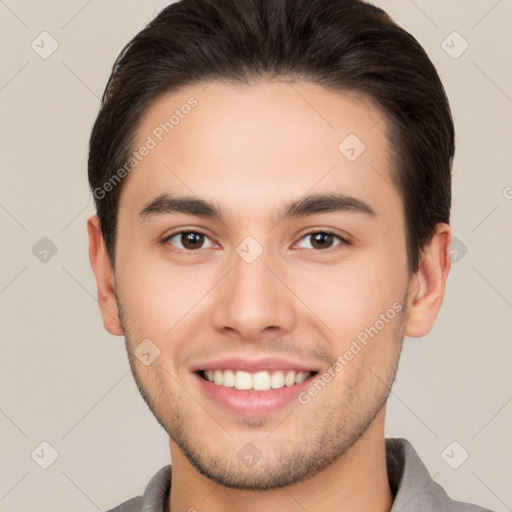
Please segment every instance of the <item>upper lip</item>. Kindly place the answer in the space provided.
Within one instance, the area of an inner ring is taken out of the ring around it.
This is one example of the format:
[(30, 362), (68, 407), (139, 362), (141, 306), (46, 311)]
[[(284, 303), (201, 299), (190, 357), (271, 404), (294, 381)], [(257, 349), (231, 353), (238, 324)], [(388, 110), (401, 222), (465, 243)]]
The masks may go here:
[(196, 372), (204, 370), (222, 370), (229, 369), (237, 371), (238, 370), (250, 372), (265, 371), (289, 370), (309, 372), (316, 372), (319, 368), (303, 363), (298, 363), (288, 360), (272, 357), (268, 357), (257, 359), (250, 359), (238, 357), (231, 357), (205, 362), (191, 367), (191, 372)]

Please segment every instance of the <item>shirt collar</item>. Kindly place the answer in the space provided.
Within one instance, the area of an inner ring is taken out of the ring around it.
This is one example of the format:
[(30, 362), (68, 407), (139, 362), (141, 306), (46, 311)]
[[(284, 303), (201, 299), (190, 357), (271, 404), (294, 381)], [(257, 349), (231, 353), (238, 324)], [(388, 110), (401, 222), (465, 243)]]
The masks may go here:
[(388, 438), (385, 440), (386, 446), (386, 463), (389, 483), (394, 496), (394, 501), (390, 512), (413, 512), (442, 511), (446, 510), (447, 503), (450, 499), (445, 491), (430, 475), (426, 467), (410, 442), (403, 438)]

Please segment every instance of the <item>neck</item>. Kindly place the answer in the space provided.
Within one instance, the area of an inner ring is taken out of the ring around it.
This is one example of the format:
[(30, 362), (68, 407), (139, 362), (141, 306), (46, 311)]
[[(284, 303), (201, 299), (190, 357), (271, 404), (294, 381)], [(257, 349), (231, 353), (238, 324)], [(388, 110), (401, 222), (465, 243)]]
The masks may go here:
[(371, 510), (377, 512), (389, 512), (393, 503), (393, 496), (389, 485), (386, 467), (386, 460), (384, 430), (385, 406), (364, 434), (341, 456), (329, 466), (311, 477), (284, 488), (271, 490), (258, 491), (238, 490), (220, 486), (199, 473), (188, 461), (177, 445), (171, 440), (172, 475), (171, 492), (166, 505), (166, 512), (184, 511), (215, 512), (254, 512), (262, 510), (269, 512), (318, 512), (328, 510), (335, 510), (341, 512), (354, 512)]

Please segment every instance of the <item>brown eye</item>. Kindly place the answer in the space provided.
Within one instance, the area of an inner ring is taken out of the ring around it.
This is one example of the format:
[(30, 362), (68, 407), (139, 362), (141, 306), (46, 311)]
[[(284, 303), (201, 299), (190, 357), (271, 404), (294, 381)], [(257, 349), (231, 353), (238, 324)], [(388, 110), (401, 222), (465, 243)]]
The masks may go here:
[(194, 231), (181, 231), (183, 232), (176, 233), (167, 238), (166, 242), (173, 246), (183, 250), (189, 251), (193, 251), (195, 250), (213, 246), (213, 244), (209, 238), (202, 233)]
[(344, 240), (339, 236), (332, 233), (320, 231), (318, 232), (313, 232), (306, 235), (300, 241), (306, 241), (306, 245), (302, 245), (302, 248), (314, 249), (319, 250), (325, 250), (341, 244)]

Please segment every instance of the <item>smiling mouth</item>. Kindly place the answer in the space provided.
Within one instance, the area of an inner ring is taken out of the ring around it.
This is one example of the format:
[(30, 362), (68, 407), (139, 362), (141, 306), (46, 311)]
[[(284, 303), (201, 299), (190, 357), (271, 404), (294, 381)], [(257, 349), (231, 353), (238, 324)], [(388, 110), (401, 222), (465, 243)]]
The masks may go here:
[(291, 370), (263, 371), (251, 372), (228, 369), (223, 370), (202, 370), (197, 372), (200, 377), (209, 382), (223, 387), (236, 389), (242, 391), (268, 391), (285, 387), (290, 387), (303, 382), (319, 372), (313, 371), (297, 371)]

